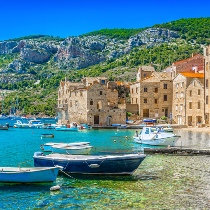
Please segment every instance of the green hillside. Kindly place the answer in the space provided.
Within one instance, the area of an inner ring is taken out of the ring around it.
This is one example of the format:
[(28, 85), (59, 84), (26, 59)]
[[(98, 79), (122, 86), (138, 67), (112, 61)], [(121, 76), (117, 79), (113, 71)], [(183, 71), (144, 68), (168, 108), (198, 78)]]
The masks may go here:
[[(182, 19), (162, 24), (158, 24), (152, 27), (166, 28), (178, 32), (180, 36), (180, 38), (173, 42), (163, 44), (149, 48), (143, 45), (135, 48), (128, 54), (116, 59), (109, 60), (109, 61), (92, 66), (83, 69), (75, 70), (68, 69), (64, 70), (60, 70), (54, 65), (54, 61), (51, 60), (43, 65), (30, 66), (27, 71), (33, 73), (34, 80), (28, 81), (24, 81), (12, 84), (5, 83), (0, 85), (1, 89), (16, 91), (6, 96), (4, 102), (4, 110), (1, 111), (8, 115), (17, 95), (19, 99), (19, 103), (14, 106), (24, 114), (36, 114), (43, 113), (49, 116), (55, 116), (56, 98), (57, 100), (57, 90), (60, 82), (65, 76), (72, 81), (80, 81), (82, 77), (91, 76), (106, 76), (110, 80), (135, 81), (135, 76), (139, 65), (153, 65), (157, 71), (161, 70), (172, 64), (172, 62), (190, 57), (192, 53), (202, 53), (202, 48), (201, 44), (210, 45), (210, 18), (192, 18), (190, 19)], [(103, 30), (96, 31), (82, 35), (83, 36), (106, 36), (117, 39), (127, 39), (145, 29), (101, 29)], [(0, 55), (0, 65), (1, 67), (5, 66), (19, 56), (16, 54), (12, 54), (6, 56)], [(45, 39), (55, 39), (52, 37), (40, 36), (34, 38)], [(36, 80), (40, 80), (39, 84), (35, 84)]]

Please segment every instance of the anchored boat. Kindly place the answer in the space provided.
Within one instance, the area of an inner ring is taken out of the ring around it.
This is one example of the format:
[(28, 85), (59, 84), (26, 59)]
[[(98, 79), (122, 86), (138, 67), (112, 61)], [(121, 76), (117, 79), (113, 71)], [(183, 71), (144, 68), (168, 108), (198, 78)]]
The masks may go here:
[(45, 155), (41, 152), (35, 152), (33, 157), (34, 159), (34, 166), (41, 167), (51, 166), (58, 165), (63, 167), (63, 171), (70, 174), (87, 174), (110, 175), (132, 175), (142, 162), (145, 159), (146, 155), (142, 154), (136, 154), (114, 155), (107, 155), (103, 156), (99, 155), (76, 155), (54, 154)]
[(175, 146), (175, 144), (177, 141), (181, 136), (179, 136), (173, 133), (159, 131), (155, 131), (153, 132), (151, 127), (143, 127), (142, 131), (141, 132), (138, 136), (136, 135), (133, 137), (135, 142), (137, 143), (149, 145), (158, 146)]
[(24, 183), (43, 182), (52, 182), (56, 180), (58, 173), (59, 169), (63, 168), (58, 166), (57, 166), (54, 166), (50, 167), (29, 167), (25, 168), (15, 167), (0, 167), (0, 182), (13, 182)]

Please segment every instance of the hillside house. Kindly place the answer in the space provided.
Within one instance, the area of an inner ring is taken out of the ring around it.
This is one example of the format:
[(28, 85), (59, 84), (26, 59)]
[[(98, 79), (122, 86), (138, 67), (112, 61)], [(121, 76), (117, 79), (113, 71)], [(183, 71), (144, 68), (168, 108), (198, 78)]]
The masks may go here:
[(182, 60), (181, 60), (174, 62), (170, 68), (172, 70), (170, 70), (172, 74), (172, 78), (175, 78), (177, 74), (187, 72), (193, 73), (197, 73), (198, 72), (203, 73), (204, 67), (204, 56), (199, 54), (192, 54), (192, 57)]

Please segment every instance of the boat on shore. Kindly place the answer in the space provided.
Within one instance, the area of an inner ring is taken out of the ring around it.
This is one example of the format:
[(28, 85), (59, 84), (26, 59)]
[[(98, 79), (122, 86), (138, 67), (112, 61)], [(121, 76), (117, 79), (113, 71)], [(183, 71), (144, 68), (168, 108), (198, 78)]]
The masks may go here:
[(62, 167), (58, 166), (54, 166), (50, 167), (29, 167), (25, 168), (15, 167), (0, 167), (0, 182), (13, 183), (13, 182), (18, 183), (29, 183), (48, 182), (52, 182), (56, 180), (59, 170), (60, 169), (62, 169)]
[(106, 175), (132, 175), (142, 162), (145, 159), (146, 155), (142, 154), (136, 154), (114, 155), (107, 155), (103, 156), (99, 155), (76, 155), (54, 154), (45, 155), (41, 152), (35, 152), (33, 157), (34, 159), (34, 167), (42, 167), (58, 165), (63, 167), (63, 170), (65, 173), (72, 174)]
[(67, 146), (59, 145), (55, 145), (53, 146), (52, 147), (52, 152), (55, 153), (64, 154), (81, 155), (85, 155), (89, 154), (91, 150), (93, 147), (94, 146), (86, 145), (79, 145), (73, 146), (65, 145)]
[(143, 127), (141, 132), (139, 135), (137, 134), (134, 136), (133, 137), (135, 142), (137, 143), (149, 145), (156, 146), (175, 146), (175, 144), (177, 141), (181, 136), (179, 136), (175, 134), (170, 132), (156, 131), (152, 131), (152, 127)]
[(46, 152), (52, 152), (53, 150), (52, 146), (56, 146), (54, 145), (60, 146), (58, 145), (62, 146), (60, 145), (65, 146), (79, 146), (84, 145), (82, 146), (87, 145), (91, 144), (89, 143), (91, 142), (81, 142), (65, 143), (61, 143), (50, 142), (46, 143), (42, 145), (41, 144), (41, 149)]

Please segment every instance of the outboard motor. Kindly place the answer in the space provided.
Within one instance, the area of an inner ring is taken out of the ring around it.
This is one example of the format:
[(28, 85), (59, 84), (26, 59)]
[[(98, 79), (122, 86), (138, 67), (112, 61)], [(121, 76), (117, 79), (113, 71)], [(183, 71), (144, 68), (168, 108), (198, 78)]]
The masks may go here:
[(6, 124), (6, 125), (9, 129), (9, 124), (7, 123)]

